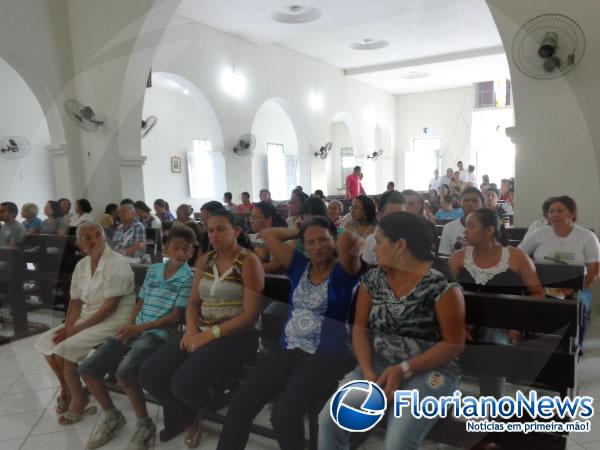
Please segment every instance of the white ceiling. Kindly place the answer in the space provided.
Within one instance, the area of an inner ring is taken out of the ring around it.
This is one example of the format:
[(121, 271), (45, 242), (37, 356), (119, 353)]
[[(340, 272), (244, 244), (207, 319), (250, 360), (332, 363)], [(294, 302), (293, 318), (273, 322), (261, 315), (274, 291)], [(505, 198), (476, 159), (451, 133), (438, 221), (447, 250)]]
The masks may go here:
[[(501, 50), (501, 41), (485, 0), (311, 0), (296, 3), (317, 8), (323, 13), (318, 20), (304, 24), (284, 24), (273, 21), (270, 16), (275, 9), (291, 5), (292, 1), (270, 0), (253, 1), (243, 0), (184, 0), (178, 11), (180, 15), (259, 44), (269, 43), (278, 44), (342, 69), (349, 69), (348, 76), (392, 93), (400, 93), (449, 88), (489, 80), (507, 77), (508, 66)], [(381, 49), (368, 51), (350, 49), (350, 44), (366, 38), (387, 40), (391, 45)], [(407, 73), (415, 70), (431, 72), (431, 77), (413, 80), (402, 80), (397, 73)], [(452, 54), (466, 55), (491, 47), (496, 57), (464, 57), (457, 60)], [(415, 66), (406, 65), (406, 61), (420, 60)], [(382, 70), (381, 64), (386, 69), (399, 65), (402, 69)], [(423, 64), (430, 57), (436, 64)]]

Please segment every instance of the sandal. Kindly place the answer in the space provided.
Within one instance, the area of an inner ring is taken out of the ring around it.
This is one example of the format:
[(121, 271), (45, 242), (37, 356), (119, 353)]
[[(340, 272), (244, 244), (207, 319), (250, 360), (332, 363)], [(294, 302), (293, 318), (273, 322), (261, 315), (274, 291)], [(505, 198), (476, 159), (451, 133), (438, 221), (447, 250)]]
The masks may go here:
[(59, 416), (60, 415), (64, 414), (68, 409), (68, 404), (67, 400), (62, 398), (59, 395), (57, 398), (56, 412)]
[(84, 417), (96, 414), (97, 408), (94, 404), (93, 406), (89, 406), (84, 409), (80, 414), (73, 413), (70, 411), (66, 411), (63, 415), (59, 416), (58, 421), (60, 425), (71, 425), (80, 422)]
[(197, 448), (199, 445), (202, 433), (202, 429), (198, 419), (196, 419), (195, 424), (195, 428), (193, 432), (186, 431), (185, 435), (184, 442), (187, 448), (192, 449)]

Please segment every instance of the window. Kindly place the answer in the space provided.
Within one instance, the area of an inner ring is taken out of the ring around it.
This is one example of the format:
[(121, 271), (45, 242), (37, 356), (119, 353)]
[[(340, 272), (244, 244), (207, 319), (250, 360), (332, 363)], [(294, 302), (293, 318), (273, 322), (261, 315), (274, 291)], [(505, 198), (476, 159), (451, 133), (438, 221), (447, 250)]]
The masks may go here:
[[(192, 141), (192, 151), (187, 153), (188, 176), (190, 192), (190, 197), (194, 198), (209, 199), (216, 199), (217, 193), (225, 190), (225, 170), (224, 159), (220, 153), (213, 150), (211, 141), (207, 140), (196, 139)], [(222, 174), (223, 176), (215, 176), (215, 174)]]
[(298, 185), (298, 159), (296, 155), (285, 155), (285, 160), (287, 183), (287, 189), (286, 196), (281, 198), (287, 198), (295, 187)]
[(341, 163), (342, 171), (342, 182), (345, 187), (345, 181), (347, 176), (352, 173), (354, 168), (356, 165), (355, 159), (353, 155), (353, 147), (342, 147), (341, 150), (342, 165)]
[(484, 108), (500, 108), (512, 105), (511, 104), (511, 81), (506, 79), (502, 80), (490, 81), (476, 83), (475, 109)]
[(411, 142), (411, 150), (405, 153), (405, 188), (421, 191), (428, 191), (429, 182), (433, 176), (434, 169), (439, 169), (441, 154), (441, 139), (433, 137), (429, 138), (413, 138)]
[(514, 121), (512, 108), (504, 108), (500, 109), (482, 110), (472, 112), (471, 148), (474, 153), (476, 170), (478, 177), (486, 173), (489, 177), (491, 182), (499, 185), (501, 179), (513, 177), (515, 172), (515, 146), (506, 135), (506, 128), (513, 126)]
[(270, 192), (273, 198), (280, 199), (287, 198), (287, 176), (286, 157), (284, 153), (284, 149), (283, 144), (267, 143), (268, 182)]

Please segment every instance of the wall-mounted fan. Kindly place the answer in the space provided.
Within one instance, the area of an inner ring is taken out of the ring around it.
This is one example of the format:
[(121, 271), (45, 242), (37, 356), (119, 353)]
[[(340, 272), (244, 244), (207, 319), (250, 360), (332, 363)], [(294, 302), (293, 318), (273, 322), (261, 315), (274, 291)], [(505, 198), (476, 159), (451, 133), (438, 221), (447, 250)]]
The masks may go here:
[(64, 106), (67, 113), (82, 129), (88, 132), (96, 132), (99, 126), (104, 124), (104, 122), (96, 119), (95, 113), (91, 107), (85, 106), (78, 101), (73, 99), (69, 99), (65, 101)]
[(152, 129), (157, 123), (157, 118), (154, 116), (150, 116), (144, 120), (143, 118), (142, 120), (141, 125), (141, 139), (145, 138)]
[(23, 157), (27, 155), (30, 151), (31, 146), (29, 141), (26, 138), (18, 136), (10, 136), (0, 140), (0, 157), (8, 159), (18, 159)]
[(543, 80), (557, 78), (573, 70), (583, 57), (586, 45), (586, 40), (581, 26), (570, 17), (560, 14), (551, 13), (538, 16), (531, 19), (522, 26), (513, 38), (511, 54), (513, 62), (521, 72), (531, 78)]
[(320, 147), (319, 151), (314, 153), (315, 158), (319, 157), (321, 159), (326, 159), (328, 155), (332, 148), (332, 142), (327, 142), (326, 144)]
[(247, 156), (251, 154), (256, 144), (256, 137), (252, 134), (248, 133), (243, 135), (242, 135), (238, 141), (238, 144), (234, 146), (233, 151), (236, 155), (241, 156)]
[(375, 151), (371, 154), (367, 156), (367, 158), (373, 160), (371, 161), (376, 161), (383, 153), (383, 149), (379, 149), (381, 150)]

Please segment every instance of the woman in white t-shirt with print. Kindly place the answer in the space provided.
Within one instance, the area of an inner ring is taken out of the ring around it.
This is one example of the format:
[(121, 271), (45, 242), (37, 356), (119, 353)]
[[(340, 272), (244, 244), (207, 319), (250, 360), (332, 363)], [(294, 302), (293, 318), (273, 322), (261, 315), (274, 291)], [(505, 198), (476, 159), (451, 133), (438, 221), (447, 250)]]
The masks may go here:
[(591, 287), (600, 275), (600, 244), (595, 234), (590, 231), (575, 224), (577, 212), (576, 202), (568, 196), (554, 197), (549, 207), (548, 216), (550, 226), (539, 228), (527, 235), (519, 246), (523, 250), (537, 263), (576, 265), (585, 267), (584, 288), (576, 292), (568, 289), (561, 289), (566, 298), (578, 298), (582, 302), (584, 313), (584, 318), (580, 335), (580, 345), (589, 327), (591, 314), (592, 296)]

